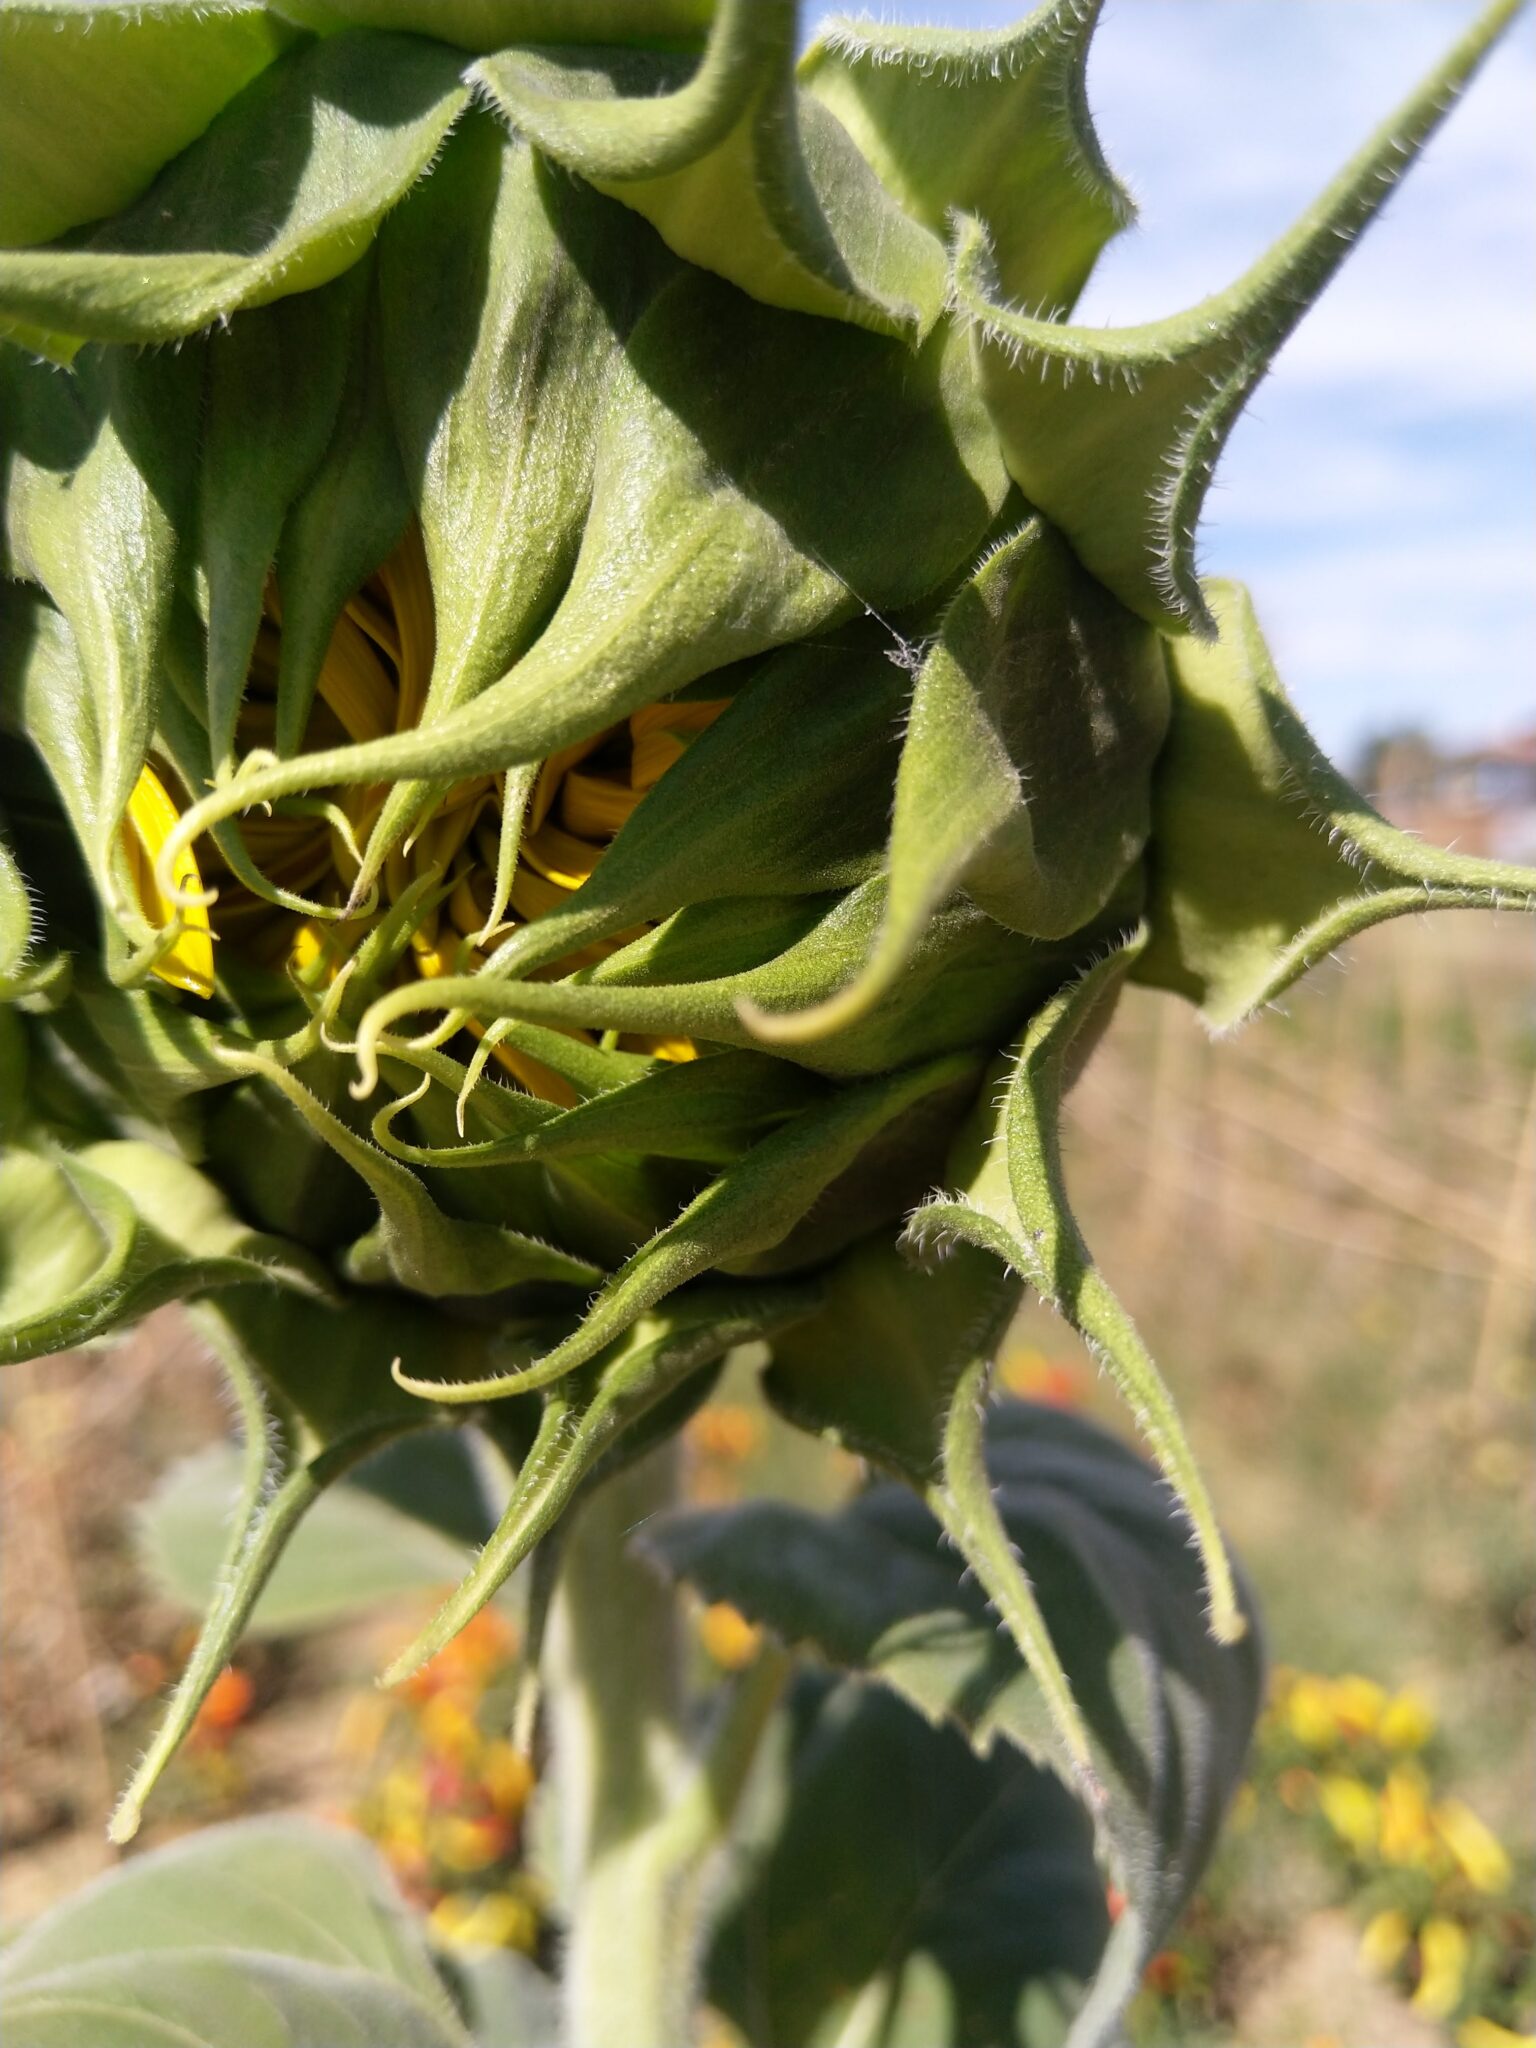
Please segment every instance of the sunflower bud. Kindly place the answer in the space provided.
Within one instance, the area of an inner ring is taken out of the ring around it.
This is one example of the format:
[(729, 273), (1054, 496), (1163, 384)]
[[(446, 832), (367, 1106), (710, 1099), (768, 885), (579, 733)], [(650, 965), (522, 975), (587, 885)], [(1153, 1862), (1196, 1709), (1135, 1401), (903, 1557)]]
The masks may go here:
[(1213, 465), (1244, 397), (1513, 10), (1496, 4), (1277, 248), (1219, 299), (1126, 333), (1073, 326), (1069, 311), (1102, 246), (1132, 212), (1088, 126), (1082, 81), (1097, 5), (1054, 0), (997, 35), (836, 26), (799, 61), (792, 1), (289, 0), (262, 10), (0, 5), (5, 592), (0, 962), (11, 1151), (0, 1173), (0, 1354), (34, 1356), (195, 1293), (260, 1450), (232, 1570), (118, 1833), (194, 1713), (292, 1526), (321, 1488), (389, 1437), (474, 1414), (504, 1431), (522, 1469), (502, 1526), (399, 1676), (468, 1619), (595, 1475), (682, 1422), (731, 1346), (766, 1338), (776, 1400), (925, 1486), (1042, 1673), (1065, 1753), (1087, 1756), (1076, 1708), (995, 1513), (966, 1420), (1021, 1281), (1038, 1288), (1105, 1358), (1197, 1534), (1217, 1638), (1243, 1633), (1239, 1594), (1171, 1396), (1071, 1218), (1056, 1138), (1060, 1099), (1128, 973), (1236, 1023), (1353, 931), (1410, 907), (1536, 901), (1536, 877), (1427, 850), (1386, 826), (1322, 759), (1282, 694), (1242, 591), (1196, 577), (1192, 535)]

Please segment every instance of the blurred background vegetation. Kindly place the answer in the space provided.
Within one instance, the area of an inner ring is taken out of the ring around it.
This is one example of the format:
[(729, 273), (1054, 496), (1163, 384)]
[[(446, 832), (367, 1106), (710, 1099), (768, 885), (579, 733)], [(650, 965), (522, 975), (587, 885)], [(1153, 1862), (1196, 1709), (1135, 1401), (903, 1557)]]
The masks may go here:
[[(1531, 1707), (1536, 1604), (1530, 1405), (1536, 1131), (1536, 948), (1517, 921), (1445, 915), (1383, 928), (1232, 1041), (1208, 1043), (1191, 1012), (1133, 991), (1070, 1104), (1069, 1167), (1083, 1225), (1175, 1386), (1228, 1528), (1258, 1585), (1277, 1671), (1271, 1705), (1225, 1847), (1176, 1944), (1153, 1964), (1136, 2021), (1144, 2043), (1242, 2042), (1244, 2048), (1509, 2048), (1536, 2033), (1531, 1880), (1536, 1839)], [(0, 1923), (26, 1918), (105, 1864), (104, 1816), (192, 1634), (165, 1545), (223, 1484), (214, 1446), (227, 1430), (214, 1373), (190, 1327), (171, 1310), (113, 1348), (12, 1369), (0, 1384), (3, 1598)], [(231, 1813), (296, 1805), (365, 1827), (445, 1940), (539, 1949), (549, 1939), (548, 1898), (528, 1769), (504, 1739), (517, 1677), (517, 1602), (493, 1610), (400, 1696), (378, 1694), (371, 1677), (432, 1605), (430, 1546), (395, 1560), (371, 1547), (364, 1519), (351, 1539), (375, 1569), (371, 1603), (346, 1625), (314, 1626), (347, 1591), (347, 1528), (335, 1524), (312, 1556), (334, 1580), (309, 1606), (294, 1585), (214, 1694), (144, 1833), (148, 1842)], [(795, 1436), (760, 1407), (745, 1360), (687, 1431), (689, 1486), (706, 1503), (763, 1490), (829, 1502), (860, 1482), (858, 1461)], [(1079, 1346), (1045, 1311), (1025, 1310), (1000, 1368), (1013, 1392), (1078, 1405), (1123, 1428)], [(751, 1630), (727, 1609), (695, 1615), (699, 1668), (724, 1672), (751, 1654)], [(1490, 784), (1500, 805), (1525, 785), (1505, 772)]]

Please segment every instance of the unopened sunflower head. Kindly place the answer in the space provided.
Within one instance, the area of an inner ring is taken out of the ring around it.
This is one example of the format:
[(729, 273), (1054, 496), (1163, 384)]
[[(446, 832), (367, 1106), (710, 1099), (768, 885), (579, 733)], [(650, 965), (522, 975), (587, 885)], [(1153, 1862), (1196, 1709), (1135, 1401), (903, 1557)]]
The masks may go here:
[[(546, 1532), (618, 1437), (633, 1451), (682, 1422), (733, 1345), (768, 1338), (779, 1406), (928, 1487), (1017, 1630), (1032, 1631), (964, 1420), (1022, 1279), (1061, 1308), (1122, 1386), (1198, 1535), (1217, 1636), (1242, 1635), (1239, 1595), (1171, 1400), (1067, 1209), (1055, 1127), (1061, 1094), (1127, 974), (1236, 1024), (1354, 931), (1407, 908), (1532, 900), (1532, 877), (1427, 849), (1388, 828), (1321, 758), (1280, 690), (1243, 591), (1197, 576), (1193, 533), (1214, 461), (1249, 390), (1515, 9), (1498, 0), (1282, 242), (1226, 294), (1126, 332), (1074, 326), (1070, 309), (1102, 246), (1131, 216), (1088, 125), (1083, 77), (1096, 0), (1054, 0), (994, 35), (835, 22), (801, 55), (793, 0), (287, 0), (213, 7), (0, 0), (0, 386), (6, 464), (0, 976), (14, 1148), (0, 1174), (0, 1230), (57, 1252), (0, 1279), (0, 1346), (21, 1357), (83, 1340), (171, 1295), (208, 1295), (200, 1315), (277, 1448), (249, 1504), (248, 1593), (269, 1568), (319, 1460), (327, 1477), (393, 1432), (467, 1413), (499, 1415), (526, 1474), (501, 1530), (415, 1656), (430, 1654)], [(126, 1808), (122, 1831), (227, 1647), (241, 1601), (225, 1602)], [(1043, 1633), (1030, 1639), (1066, 1753), (1083, 1765), (1082, 1727)]]

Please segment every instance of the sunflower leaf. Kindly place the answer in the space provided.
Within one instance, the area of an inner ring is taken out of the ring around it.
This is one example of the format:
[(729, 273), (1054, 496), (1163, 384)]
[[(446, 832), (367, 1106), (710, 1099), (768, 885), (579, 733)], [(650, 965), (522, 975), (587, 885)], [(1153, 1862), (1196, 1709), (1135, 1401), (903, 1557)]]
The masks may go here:
[(202, 133), (212, 118), (293, 39), (291, 33), (256, 0), (225, 0), (218, 10), (190, 10), (178, 0), (95, 0), (86, 8), (65, 0), (8, 0), (0, 19), (0, 65), (7, 89), (0, 99), (0, 245), (17, 246), (44, 242), (82, 224), (116, 214), (138, 198), (158, 171)]
[(82, 2039), (116, 2044), (158, 2036), (189, 2041), (212, 2030), (226, 2048), (253, 2048), (283, 2036), (293, 2041), (367, 2040), (378, 2048), (471, 2048), (419, 1929), (405, 1912), (381, 1859), (356, 1833), (290, 1815), (263, 1816), (203, 1829), (108, 1872), (43, 1915), (8, 1949), (0, 1979), (0, 2011), (7, 2037), (60, 2048)]
[(986, 230), (974, 217), (962, 225), (955, 263), (955, 303), (973, 330), (980, 373), (1012, 473), (1030, 501), (1062, 528), (1086, 567), (1133, 610), (1171, 633), (1213, 630), (1195, 566), (1195, 528), (1216, 462), (1241, 409), (1288, 337), (1518, 10), (1521, 0), (1494, 0), (1442, 61), (1281, 240), (1235, 285), (1175, 317), (1121, 330), (1080, 328), (1010, 309)]
[(175, 1155), (140, 1141), (111, 1140), (72, 1153), (49, 1147), (9, 1146), (0, 1167), (0, 1362), (15, 1362), (88, 1342), (168, 1301), (211, 1289), (264, 1279), (324, 1296), (331, 1286), (323, 1269), (296, 1245), (252, 1230), (232, 1213), (214, 1184)]
[(353, 1130), (294, 1074), (259, 1053), (230, 1048), (225, 1055), (232, 1076), (242, 1071), (258, 1075), (292, 1105), (306, 1121), (363, 1179), (380, 1206), (380, 1223), (352, 1248), (347, 1261), (349, 1276), (368, 1284), (401, 1284), (432, 1297), (486, 1295), (533, 1280), (587, 1287), (602, 1278), (600, 1267), (503, 1225), (451, 1218), (441, 1211), (415, 1173)]
[[(756, 307), (726, 286), (695, 271), (658, 292), (615, 362), (598, 434), (592, 504), (571, 581), (542, 635), (509, 673), (430, 726), (249, 771), (190, 811), (162, 857), (243, 807), (307, 789), (412, 776), (447, 781), (541, 759), (732, 663), (849, 620), (870, 607), (903, 608), (936, 589), (973, 555), (1006, 496), (1007, 482), (960, 335), (939, 331), (916, 357), (879, 336)], [(838, 420), (834, 437), (819, 427), (828, 413)]]
[(994, 551), (949, 605), (936, 643), (918, 672), (896, 785), (886, 912), (869, 959), (851, 985), (814, 1011), (779, 1016), (753, 1008), (743, 1013), (764, 1042), (800, 1041), (832, 1032), (863, 1016), (900, 978), (928, 921), (959, 887), (996, 922), (1022, 934), (1059, 941), (1097, 918), (1142, 850), (1149, 832), (1151, 767), (1167, 728), (1168, 683), (1157, 637), (1082, 571), (1052, 529), (1035, 519)]
[(391, 1665), (382, 1682), (393, 1685), (413, 1673), (466, 1625), (569, 1508), (580, 1487), (631, 1430), (685, 1383), (737, 1346), (762, 1339), (809, 1312), (817, 1296), (805, 1286), (758, 1290), (700, 1290), (641, 1318), (607, 1350), (547, 1392), (539, 1435), (522, 1465), (505, 1513), (466, 1577), (422, 1633)]
[(696, 64), (660, 53), (505, 50), (478, 63), (473, 74), (515, 128), (548, 155), (647, 217), (678, 254), (770, 305), (837, 318), (920, 342), (939, 316), (946, 288), (941, 240), (902, 210), (877, 179), (836, 117), (794, 86), (795, 0), (719, 0), (706, 49)]
[[(1204, 1868), (1241, 1769), (1261, 1694), (1261, 1659), (1252, 1630), (1235, 1648), (1214, 1644), (1201, 1625), (1199, 1570), (1157, 1475), (1129, 1450), (1080, 1417), (1009, 1401), (992, 1410), (987, 1431), (987, 1470), (1004, 1536), (1027, 1565), (1089, 1731), (1094, 1767), (1107, 1797), (1098, 1819), (1127, 1904), (1069, 2040), (1077, 2048), (1117, 2041), (1125, 2004)], [(984, 1758), (1017, 1749), (1047, 1760), (1054, 1754), (1037, 1671), (996, 1627), (986, 1590), (970, 1582), (932, 1515), (907, 1489), (883, 1485), (865, 1491), (836, 1516), (821, 1516), (774, 1501), (673, 1515), (646, 1527), (640, 1547), (709, 1601), (726, 1600), (791, 1643), (806, 1644), (835, 1665), (888, 1684), (934, 1726), (957, 1725)]]
[(642, 10), (631, 0), (277, 0), (271, 11), (288, 20), (328, 34), (359, 27), (432, 36), (477, 52), (524, 40), (559, 44), (692, 43), (703, 38), (716, 0), (646, 0)]
[(46, 589), (66, 625), (37, 611), (25, 619), (26, 598), (11, 595), (6, 716), (29, 735), (45, 756), (104, 902), (143, 931), (142, 913), (121, 884), (118, 833), (154, 728), (164, 644), (173, 599), (177, 541), (190, 497), (199, 363), (194, 352), (181, 359), (89, 350), (72, 377), (27, 361), (8, 348), (0, 358), (9, 458), (4, 484), (4, 547), (9, 568)]
[[(507, 1018), (558, 1027), (685, 1036), (722, 1045), (761, 1049), (755, 1028), (742, 1016), (812, 1007), (846, 986), (866, 959), (884, 915), (885, 881), (878, 876), (843, 895), (724, 900), (687, 909), (590, 969), (560, 981), (520, 981), (488, 973), (403, 986), (378, 997), (359, 1024), (359, 1048), (365, 1075), (383, 1034), (412, 1012), (446, 1010), (494, 1023)], [(1124, 926), (1118, 903), (1087, 931), (1060, 942), (1031, 941), (1009, 933), (961, 899), (937, 914), (920, 936), (901, 983), (857, 1022), (797, 1050), (797, 1063), (834, 1078), (877, 1074), (933, 1055), (995, 1041)]]
[(213, 763), (226, 764), (233, 756), (236, 726), (262, 614), (265, 590), (287, 517), (318, 470), (336, 426), (349, 356), (358, 345), (360, 317), (367, 305), (368, 272), (361, 264), (329, 285), (238, 314), (209, 339), (205, 436), (199, 473), (198, 548), (207, 604), (207, 726)]
[(241, 308), (313, 289), (350, 268), (370, 242), (383, 215), (424, 173), (467, 100), (455, 52), (426, 40), (371, 34), (338, 36), (293, 50), (266, 67), (160, 175), (140, 200), (101, 225), (44, 248), (0, 252), (0, 320), (107, 341), (153, 343), (192, 333)]
[(1041, 318), (1060, 318), (1070, 309), (1105, 242), (1133, 219), (1132, 201), (1105, 166), (1087, 111), (1083, 72), (1102, 0), (1049, 0), (1013, 26), (992, 32), (912, 27), (841, 15), (828, 20), (799, 67), (802, 84), (839, 119), (881, 181), (909, 214), (946, 239), (953, 208), (979, 215), (989, 228), (1000, 287), (1011, 304), (1027, 306)]
[(887, 822), (907, 680), (887, 656), (887, 633), (873, 625), (849, 628), (832, 643), (789, 648), (770, 656), (638, 805), (593, 872), (571, 898), (510, 937), (489, 959), (489, 972), (520, 975), (691, 904), (729, 897), (809, 894), (861, 883), (873, 870)]
[(400, 1296), (378, 1301), (353, 1296), (339, 1310), (244, 1286), (198, 1308), (195, 1317), (224, 1371), (241, 1422), (243, 1478), (212, 1603), (160, 1724), (112, 1819), (111, 1839), (125, 1842), (136, 1832), (145, 1802), (191, 1726), (204, 1697), (226, 1664), (293, 1533), (326, 1489), (383, 1446), (411, 1431), (444, 1425), (445, 1415), (404, 1394), (389, 1376), (391, 1359), (446, 1361), (463, 1367), (484, 1356), (484, 1334), (444, 1320), (429, 1307)]
[(744, 1263), (781, 1243), (827, 1189), (894, 1118), (975, 1069), (972, 1061), (960, 1055), (843, 1088), (801, 1111), (730, 1164), (602, 1285), (592, 1298), (574, 1332), (530, 1365), (470, 1384), (403, 1378), (402, 1383), (430, 1398), (460, 1403), (499, 1398), (552, 1384), (617, 1340), (664, 1297), (713, 1270), (740, 1271)]
[(1198, 1004), (1213, 1030), (1228, 1030), (1277, 997), (1315, 963), (1351, 937), (1388, 918), (1439, 908), (1536, 908), (1536, 871), (1434, 849), (1384, 821), (1323, 756), (1284, 694), (1247, 593), (1237, 584), (1213, 582), (1206, 590), (1220, 636), (1212, 644), (1181, 643), (1170, 650), (1174, 721), (1154, 786), (1156, 848), (1147, 915), (1151, 941), (1133, 967), (1134, 978), (1181, 994)]
[(918, 1209), (908, 1224), (908, 1241), (921, 1253), (962, 1241), (991, 1252), (1028, 1281), (1084, 1339), (1128, 1401), (1171, 1488), (1190, 1522), (1206, 1574), (1212, 1633), (1219, 1641), (1231, 1641), (1243, 1625), (1231, 1569), (1207, 1491), (1171, 1396), (1135, 1327), (1094, 1263), (1070, 1208), (1062, 1169), (1059, 1126), (1062, 1097), (1077, 1063), (1105, 1020), (1128, 968), (1144, 942), (1144, 931), (1107, 954), (1036, 1012), (1014, 1059), (998, 1109), (992, 1110), (994, 1091), (985, 1090), (972, 1128), (958, 1144), (951, 1170), (963, 1192), (938, 1195)]

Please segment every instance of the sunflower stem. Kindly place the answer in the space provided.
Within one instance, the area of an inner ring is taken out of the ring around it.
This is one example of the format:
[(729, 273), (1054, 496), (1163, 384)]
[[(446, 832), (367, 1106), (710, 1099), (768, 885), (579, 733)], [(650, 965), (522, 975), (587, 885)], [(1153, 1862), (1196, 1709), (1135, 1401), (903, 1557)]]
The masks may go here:
[(564, 1962), (565, 2039), (584, 2048), (679, 2048), (692, 2037), (698, 1959), (696, 1924), (668, 1870), (667, 1816), (687, 1778), (680, 1624), (675, 1596), (626, 1546), (638, 1527), (677, 1498), (677, 1455), (669, 1445), (603, 1485), (580, 1511), (566, 1547), (549, 1626), (547, 1702), (557, 1768), (569, 1931)]

